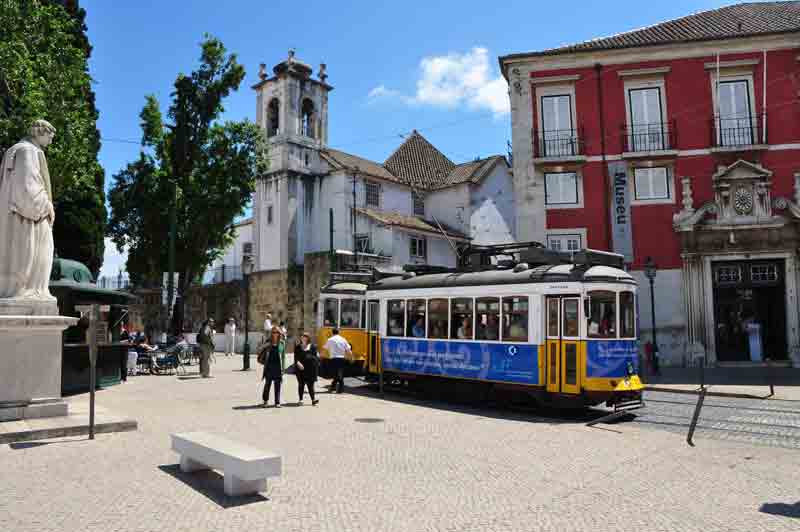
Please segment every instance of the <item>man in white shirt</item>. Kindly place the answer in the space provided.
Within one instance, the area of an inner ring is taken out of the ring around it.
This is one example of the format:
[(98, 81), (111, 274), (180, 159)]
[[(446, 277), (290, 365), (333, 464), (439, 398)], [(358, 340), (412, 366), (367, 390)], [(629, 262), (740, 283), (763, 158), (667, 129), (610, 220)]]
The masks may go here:
[(345, 338), (340, 335), (338, 328), (332, 329), (333, 335), (327, 341), (324, 348), (329, 354), (331, 364), (335, 374), (334, 378), (331, 384), (331, 389), (335, 389), (337, 393), (342, 393), (344, 386), (343, 375), (346, 357), (352, 356), (352, 351), (350, 345)]
[(270, 313), (267, 313), (266, 318), (264, 322), (264, 342), (269, 342), (272, 329), (272, 317)]
[(236, 325), (233, 317), (230, 317), (224, 328), (226, 345), (225, 346), (225, 355), (228, 356), (235, 354), (235, 345)]

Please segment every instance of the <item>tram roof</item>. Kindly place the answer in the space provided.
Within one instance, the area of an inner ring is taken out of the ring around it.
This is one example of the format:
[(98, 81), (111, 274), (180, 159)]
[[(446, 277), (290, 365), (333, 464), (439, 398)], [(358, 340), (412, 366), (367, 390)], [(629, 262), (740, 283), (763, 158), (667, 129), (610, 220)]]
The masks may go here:
[(367, 288), (367, 284), (355, 282), (336, 282), (325, 286), (321, 289), (321, 293), (334, 294), (354, 294), (363, 295)]
[(628, 284), (635, 284), (634, 278), (623, 270), (607, 266), (591, 266), (567, 264), (543, 265), (527, 269), (491, 270), (476, 272), (455, 272), (423, 275), (417, 276), (408, 274), (401, 277), (392, 277), (375, 282), (369, 286), (369, 290), (387, 290), (496, 285), (557, 282), (620, 282)]

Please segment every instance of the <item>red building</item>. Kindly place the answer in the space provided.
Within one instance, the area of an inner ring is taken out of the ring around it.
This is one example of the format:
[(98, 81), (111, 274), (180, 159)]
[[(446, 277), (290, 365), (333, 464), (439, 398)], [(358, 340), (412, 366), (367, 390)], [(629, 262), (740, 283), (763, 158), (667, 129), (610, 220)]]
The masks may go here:
[(642, 29), (549, 50), (502, 56), (499, 64), (510, 85), (518, 239), (546, 241), (550, 247), (567, 250), (585, 247), (623, 252), (641, 281), (640, 322), (644, 341), (651, 337), (651, 314), (647, 282), (641, 270), (649, 257), (658, 266), (655, 288), (657, 334), (662, 362), (672, 365), (697, 364), (704, 354), (709, 364), (759, 362), (767, 357), (800, 363), (800, 317), (798, 310), (800, 227), (800, 1), (740, 4), (691, 15)]

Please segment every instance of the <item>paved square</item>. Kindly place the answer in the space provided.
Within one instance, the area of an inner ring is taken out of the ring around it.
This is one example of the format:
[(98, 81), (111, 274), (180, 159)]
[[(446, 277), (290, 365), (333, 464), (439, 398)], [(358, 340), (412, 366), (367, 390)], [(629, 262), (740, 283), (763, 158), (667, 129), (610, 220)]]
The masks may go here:
[[(283, 390), (285, 409), (259, 409), (260, 387), (257, 372), (236, 372), (242, 359), (217, 356), (213, 379), (141, 376), (97, 394), (99, 405), (139, 421), (139, 431), (99, 436), (93, 443), (82, 438), (0, 446), (0, 531), (331, 531), (524, 531), (528, 530), (657, 531), (794, 531), (800, 529), (800, 457), (797, 450), (698, 437), (695, 449), (686, 446), (683, 434), (654, 429), (648, 423), (625, 423), (589, 429), (576, 419), (545, 418), (523, 413), (461, 406), (388, 394), (384, 400), (371, 393), (320, 394), (321, 405), (296, 407), (296, 380), (288, 375)], [(169, 433), (197, 430), (214, 432), (283, 455), (283, 478), (269, 482), (268, 493), (239, 499), (224, 497), (220, 473), (182, 474), (177, 467), (178, 456), (170, 450)]]

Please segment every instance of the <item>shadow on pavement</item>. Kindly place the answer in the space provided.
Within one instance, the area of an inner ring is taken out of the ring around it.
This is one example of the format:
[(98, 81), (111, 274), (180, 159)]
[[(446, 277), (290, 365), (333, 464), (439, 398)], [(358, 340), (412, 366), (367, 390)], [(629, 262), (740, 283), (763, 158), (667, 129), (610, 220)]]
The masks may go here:
[(43, 446), (47, 445), (86, 441), (89, 437), (83, 438), (78, 439), (61, 439), (50, 441), (37, 441), (21, 442), (11, 443), (7, 445), (14, 450), (21, 450)]
[(800, 518), (800, 501), (794, 504), (776, 503), (766, 503), (762, 505), (759, 511), (763, 513), (787, 517)]
[[(464, 399), (463, 394), (449, 393), (445, 390), (439, 393), (407, 389), (388, 388), (382, 398), (376, 386), (362, 385), (345, 387), (344, 393), (404, 404), (422, 406), (450, 412), (467, 414), (495, 419), (499, 419), (532, 423), (544, 423), (553, 425), (572, 424), (583, 424), (607, 415), (610, 411), (597, 408), (573, 409), (560, 409), (527, 403), (512, 402), (495, 398), (490, 399), (483, 397)], [(608, 423), (613, 425), (629, 420), (634, 416)]]
[(162, 465), (157, 467), (162, 471), (181, 481), (223, 508), (231, 508), (261, 502), (268, 501), (269, 499), (260, 494), (256, 494), (237, 497), (230, 497), (224, 494), (224, 477), (215, 471), (211, 470), (200, 471), (192, 473), (182, 473), (178, 464), (172, 465)]
[(235, 406), (231, 408), (234, 410), (247, 410), (264, 409), (261, 402), (257, 404), (249, 405), (245, 405)]

